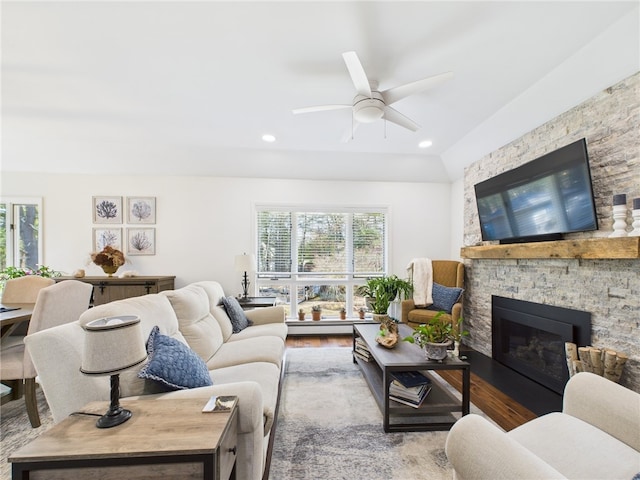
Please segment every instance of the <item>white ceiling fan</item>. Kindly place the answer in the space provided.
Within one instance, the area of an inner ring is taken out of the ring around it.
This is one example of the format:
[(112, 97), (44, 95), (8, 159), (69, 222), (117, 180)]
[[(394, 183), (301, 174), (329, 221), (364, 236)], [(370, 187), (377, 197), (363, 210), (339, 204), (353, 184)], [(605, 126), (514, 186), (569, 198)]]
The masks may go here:
[(352, 133), (359, 123), (371, 123), (380, 119), (384, 119), (415, 132), (419, 129), (419, 125), (390, 106), (394, 103), (406, 97), (423, 91), (436, 86), (453, 77), (453, 72), (444, 73), (382, 91), (378, 91), (378, 82), (369, 79), (356, 53), (352, 51), (343, 53), (343, 57), (357, 93), (351, 105), (343, 104), (336, 104), (312, 106), (294, 109), (292, 113), (297, 114), (351, 108), (354, 122)]

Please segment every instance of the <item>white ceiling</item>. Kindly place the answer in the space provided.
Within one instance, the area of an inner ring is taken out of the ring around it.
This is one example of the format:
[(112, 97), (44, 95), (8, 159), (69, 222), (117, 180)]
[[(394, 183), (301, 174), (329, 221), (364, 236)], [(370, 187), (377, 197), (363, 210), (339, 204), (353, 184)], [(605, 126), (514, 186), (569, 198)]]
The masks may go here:
[[(383, 2), (246, 2), (186, 1), (62, 2), (2, 1), (2, 149), (1, 168), (5, 171), (203, 175), (448, 182), (459, 178), (465, 165), (638, 70), (638, 0), (631, 1), (509, 2)], [(355, 91), (341, 56), (342, 52), (356, 50), (369, 77), (384, 89), (452, 70), (454, 78), (435, 89), (403, 99), (393, 106), (422, 127), (415, 133), (383, 121), (360, 126), (349, 144), (340, 141), (351, 125), (350, 109), (293, 116), (292, 108), (319, 104), (351, 103)], [(416, 146), (422, 139), (432, 139), (433, 147), (423, 151)], [(277, 141), (268, 145), (260, 139), (265, 132), (277, 136)]]

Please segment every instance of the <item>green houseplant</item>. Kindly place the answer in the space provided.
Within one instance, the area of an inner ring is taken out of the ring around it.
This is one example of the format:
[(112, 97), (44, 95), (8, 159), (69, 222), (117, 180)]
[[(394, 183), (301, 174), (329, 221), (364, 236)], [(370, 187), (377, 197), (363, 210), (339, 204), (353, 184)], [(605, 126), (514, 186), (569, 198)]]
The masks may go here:
[(321, 315), (322, 309), (320, 305), (316, 305), (312, 306), (312, 320), (318, 321), (321, 319)]
[(386, 315), (390, 304), (395, 300), (397, 296), (401, 294), (406, 297), (412, 293), (412, 287), (411, 283), (405, 280), (401, 279), (395, 275), (390, 276), (374, 277), (368, 279), (365, 285), (358, 288), (358, 293), (369, 298), (369, 303), (374, 314), (381, 315)]
[(435, 360), (441, 360), (447, 357), (447, 348), (455, 341), (459, 341), (461, 337), (470, 334), (466, 331), (462, 330), (462, 318), (459, 319), (457, 329), (447, 317), (443, 317), (445, 311), (440, 311), (425, 324), (421, 324), (415, 328), (413, 333), (402, 340), (416, 344), (425, 350), (427, 358)]

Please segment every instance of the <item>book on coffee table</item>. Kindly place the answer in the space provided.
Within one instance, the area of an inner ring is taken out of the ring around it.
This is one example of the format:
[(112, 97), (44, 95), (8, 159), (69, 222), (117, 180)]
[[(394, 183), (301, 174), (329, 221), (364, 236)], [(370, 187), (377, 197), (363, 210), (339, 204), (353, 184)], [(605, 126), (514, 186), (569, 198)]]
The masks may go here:
[(392, 372), (391, 375), (393, 379), (400, 383), (403, 386), (407, 388), (414, 387), (422, 385), (428, 385), (432, 382), (430, 379), (419, 371), (400, 371), (398, 372)]

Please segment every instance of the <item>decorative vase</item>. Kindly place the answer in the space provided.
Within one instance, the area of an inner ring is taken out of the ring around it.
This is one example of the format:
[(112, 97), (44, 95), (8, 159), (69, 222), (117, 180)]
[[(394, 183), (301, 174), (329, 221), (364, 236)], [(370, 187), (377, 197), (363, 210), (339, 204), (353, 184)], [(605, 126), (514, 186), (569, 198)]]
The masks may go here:
[(115, 274), (119, 267), (120, 266), (106, 265), (102, 265), (101, 268), (103, 269), (104, 273), (111, 277)]
[(312, 320), (317, 321), (321, 320), (321, 311), (312, 311)]
[(424, 348), (426, 357), (427, 359), (441, 361), (447, 357), (447, 349), (452, 344), (451, 340), (443, 343), (433, 343), (429, 342), (425, 344)]

